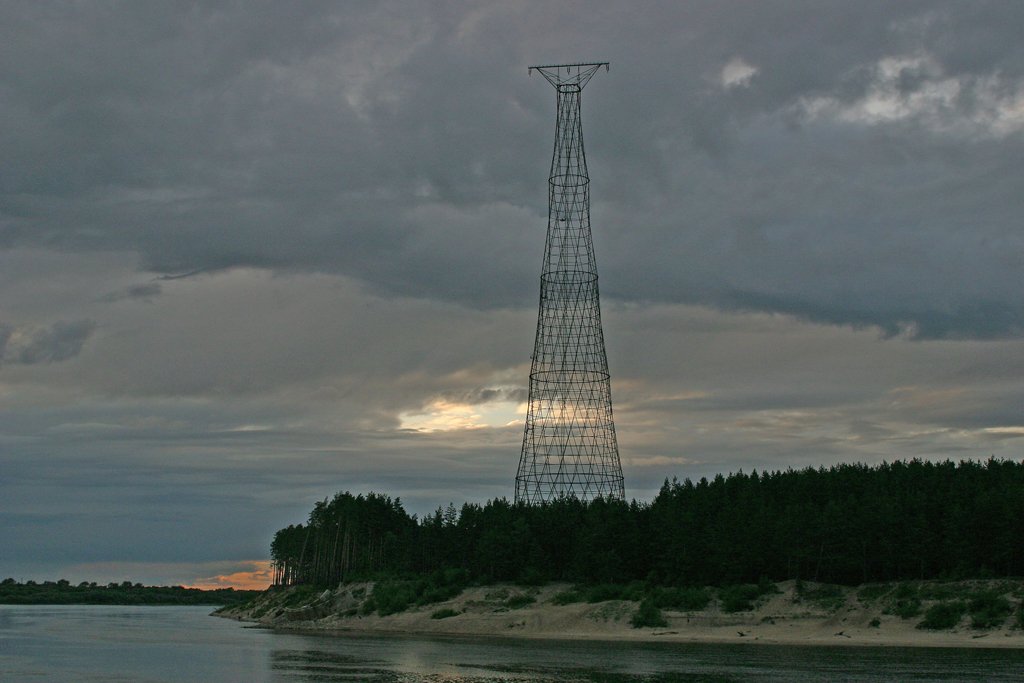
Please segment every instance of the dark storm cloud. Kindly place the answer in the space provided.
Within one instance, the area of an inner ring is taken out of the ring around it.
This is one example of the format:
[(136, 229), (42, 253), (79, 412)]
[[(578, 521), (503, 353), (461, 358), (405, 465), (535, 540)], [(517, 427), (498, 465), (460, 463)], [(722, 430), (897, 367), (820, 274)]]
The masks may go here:
[(8, 3), (0, 6), (0, 498), (2, 565), (44, 574), (73, 562), (169, 563), (264, 557), (274, 529), (303, 519), (314, 501), (339, 489), (392, 492), (419, 514), (447, 503), (509, 495), (519, 450), (543, 243), (555, 94), (527, 65), (584, 59), (612, 61), (586, 88), (583, 104), (606, 337), (628, 495), (649, 499), (666, 477), (921, 457), (1019, 458), (1024, 398), (1024, 232), (1024, 47), (1018, 36), (1024, 4), (1000, 2), (809, 2), (533, 3), (256, 2)]
[(102, 298), (104, 301), (113, 302), (124, 300), (134, 300), (151, 301), (162, 293), (162, 285), (158, 282), (146, 283), (131, 285), (121, 290), (109, 293)]
[(1024, 21), (1024, 7), (1016, 3), (715, 3), (553, 6), (526, 3), (421, 5), (394, 3), (277, 3), (51, 4), (9, 5), (3, 11), (0, 70), (5, 100), (0, 244), (135, 250), (144, 268), (169, 274), (246, 266), (339, 272), (360, 278), (383, 291), (493, 306), (528, 302), (539, 257), (554, 96), (546, 82), (525, 75), (526, 64), (590, 56), (612, 60), (612, 73), (595, 78), (584, 98), (598, 248), (607, 294), (625, 300), (692, 302), (724, 308), (787, 312), (824, 323), (872, 326), (921, 338), (1008, 336), (1021, 333), (1024, 244), (1020, 232), (1024, 53), (1014, 29)]
[(87, 340), (95, 330), (97, 324), (90, 319), (69, 322), (59, 321), (46, 328), (28, 329), (17, 329), (12, 326), (0, 324), (0, 363), (29, 365), (65, 361), (78, 355)]

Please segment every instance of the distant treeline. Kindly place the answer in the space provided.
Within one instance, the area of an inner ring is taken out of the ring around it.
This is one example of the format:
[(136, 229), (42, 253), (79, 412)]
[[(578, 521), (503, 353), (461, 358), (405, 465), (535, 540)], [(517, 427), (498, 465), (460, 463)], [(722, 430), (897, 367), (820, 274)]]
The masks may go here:
[(277, 531), (271, 548), (276, 585), (305, 584), (330, 585), (344, 580), (459, 569), (475, 581), (622, 583), (639, 580), (659, 585), (723, 585), (797, 579), (844, 584), (916, 579), (1024, 576), (1024, 462), (994, 460), (934, 463), (917, 460), (878, 465), (841, 465), (828, 468), (722, 475), (698, 481), (666, 481), (653, 502), (559, 500), (542, 506), (517, 505), (501, 499), (479, 504), (450, 505), (420, 519), (406, 513), (399, 500), (383, 495), (341, 493), (316, 504), (307, 522)]
[(11, 577), (0, 582), (0, 604), (50, 604), (137, 605), (230, 605), (248, 600), (263, 592), (254, 590), (235, 590), (231, 588), (207, 590), (177, 586), (146, 586), (128, 581), (120, 583), (99, 584), (92, 582), (71, 583), (67, 580), (19, 583)]

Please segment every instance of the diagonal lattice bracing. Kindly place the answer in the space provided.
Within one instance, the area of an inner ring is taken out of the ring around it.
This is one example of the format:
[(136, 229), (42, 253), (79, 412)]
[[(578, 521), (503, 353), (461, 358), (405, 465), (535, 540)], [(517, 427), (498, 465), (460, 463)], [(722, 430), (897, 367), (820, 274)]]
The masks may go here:
[(601, 323), (597, 271), (591, 232), (589, 206), (589, 180), (583, 144), (580, 110), (582, 88), (605, 63), (534, 66), (557, 90), (556, 135), (549, 179), (549, 209), (537, 329), (529, 383), (529, 402), (520, 462), (516, 478), (516, 501), (539, 503), (566, 496), (582, 499), (624, 497), (623, 479), (612, 413), (610, 381)]

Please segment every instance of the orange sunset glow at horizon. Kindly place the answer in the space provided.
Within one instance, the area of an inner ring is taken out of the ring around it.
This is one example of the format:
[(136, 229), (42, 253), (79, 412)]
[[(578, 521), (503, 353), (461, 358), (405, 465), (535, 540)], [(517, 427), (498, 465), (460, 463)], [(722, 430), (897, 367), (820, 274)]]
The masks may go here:
[(228, 588), (239, 590), (264, 590), (272, 584), (272, 564), (270, 560), (252, 560), (239, 563), (251, 567), (248, 571), (238, 571), (226, 574), (220, 574), (208, 577), (200, 577), (182, 586), (188, 588), (195, 588), (203, 590), (212, 590)]

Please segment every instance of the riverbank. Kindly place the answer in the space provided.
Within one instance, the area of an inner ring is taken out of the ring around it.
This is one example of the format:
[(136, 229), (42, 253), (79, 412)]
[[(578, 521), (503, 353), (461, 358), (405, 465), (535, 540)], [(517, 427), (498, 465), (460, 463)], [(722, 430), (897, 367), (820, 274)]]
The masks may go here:
[[(993, 619), (991, 628), (977, 628), (968, 610), (969, 596), (988, 595), (1004, 599), (1018, 609), (1024, 587), (1021, 581), (924, 582), (846, 587), (790, 582), (777, 583), (775, 591), (758, 597), (747, 610), (724, 612), (722, 601), (714, 597), (703, 609), (684, 611), (664, 609), (660, 613), (665, 625), (634, 628), (631, 622), (640, 605), (630, 600), (562, 603), (571, 586), (564, 584), (530, 587), (499, 585), (470, 587), (451, 599), (382, 616), (363, 608), (373, 589), (372, 583), (348, 584), (314, 594), (304, 587), (270, 590), (247, 604), (220, 609), (216, 615), (259, 624), (276, 629), (341, 634), (412, 634), (654, 642), (749, 643), (766, 644), (872, 646), (1024, 648), (1024, 631), (1018, 626), (1016, 613)], [(935, 630), (918, 628), (933, 606), (942, 604), (963, 607), (949, 628)]]
[(262, 591), (227, 588), (208, 590), (178, 586), (145, 586), (139, 583), (123, 582), (103, 585), (92, 582), (73, 584), (66, 580), (19, 583), (10, 577), (0, 582), (0, 604), (13, 605), (133, 605), (157, 606), (168, 605), (176, 606), (191, 605), (213, 606), (244, 603), (262, 595)]

